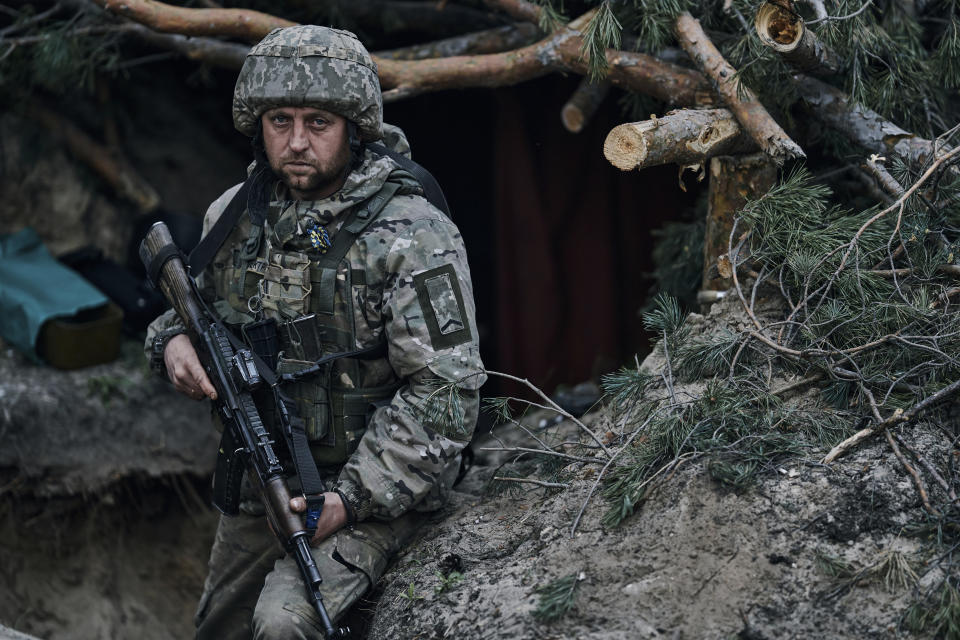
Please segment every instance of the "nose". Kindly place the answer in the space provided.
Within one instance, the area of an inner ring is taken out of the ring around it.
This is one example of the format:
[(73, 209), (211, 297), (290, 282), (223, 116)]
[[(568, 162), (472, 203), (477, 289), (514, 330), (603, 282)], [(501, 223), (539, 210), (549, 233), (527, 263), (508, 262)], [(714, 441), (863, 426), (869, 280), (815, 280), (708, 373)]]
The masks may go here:
[(305, 123), (298, 119), (294, 119), (291, 135), (288, 143), (291, 150), (296, 153), (301, 153), (307, 150), (309, 146), (308, 134)]

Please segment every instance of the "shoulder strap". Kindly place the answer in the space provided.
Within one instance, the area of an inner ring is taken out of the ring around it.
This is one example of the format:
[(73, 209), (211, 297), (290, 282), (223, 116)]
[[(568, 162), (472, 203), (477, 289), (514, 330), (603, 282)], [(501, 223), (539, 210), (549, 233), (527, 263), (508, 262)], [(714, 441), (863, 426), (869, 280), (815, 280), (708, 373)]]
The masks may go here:
[(449, 217), (451, 217), (451, 213), (443, 192), (437, 181), (431, 173), (421, 165), (401, 154), (378, 143), (369, 143), (365, 146), (378, 155), (390, 157), (402, 168), (406, 170), (416, 178), (424, 190), (424, 196), (430, 203)]
[(247, 194), (249, 190), (249, 180), (239, 189), (208, 233), (204, 236), (190, 254), (189, 259), (190, 274), (195, 278), (205, 269), (236, 225), (246, 208), (247, 200)]
[(316, 312), (329, 315), (334, 313), (334, 304), (336, 273), (338, 266), (357, 238), (376, 218), (399, 189), (401, 184), (387, 180), (377, 193), (352, 209), (335, 235), (330, 248), (318, 258), (317, 265), (320, 287), (314, 291)]

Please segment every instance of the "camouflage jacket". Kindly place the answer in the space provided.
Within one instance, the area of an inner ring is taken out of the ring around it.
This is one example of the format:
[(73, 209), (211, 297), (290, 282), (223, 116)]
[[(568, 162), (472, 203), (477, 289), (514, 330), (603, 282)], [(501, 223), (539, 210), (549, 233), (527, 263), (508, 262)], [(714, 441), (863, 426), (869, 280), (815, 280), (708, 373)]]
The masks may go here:
[[(251, 320), (250, 309), (262, 304), (267, 314), (278, 314), (278, 320), (310, 312), (310, 304), (280, 291), (277, 304), (270, 304), (270, 290), (264, 291), (263, 270), (281, 266), (273, 252), (285, 252), (283, 267), (291, 267), (289, 255), (311, 256), (310, 230), (325, 229), (333, 239), (352, 207), (378, 192), (388, 178), (403, 185), (374, 220), (356, 239), (336, 273), (336, 303), (341, 323), (350, 324), (358, 350), (386, 340), (387, 357), (358, 363), (350, 372), (334, 370), (335, 381), (346, 387), (367, 388), (399, 383), (388, 405), (379, 407), (373, 414), (355, 450), (340, 468), (335, 488), (347, 498), (358, 522), (368, 518), (393, 519), (411, 509), (432, 510), (444, 503), (458, 471), (460, 452), (470, 439), (476, 421), (480, 386), (486, 379), (479, 354), (471, 280), (464, 246), (456, 225), (424, 199), (418, 183), (390, 159), (366, 152), (361, 165), (350, 174), (341, 190), (326, 199), (311, 202), (275, 200), (271, 204), (260, 249), (254, 261), (237, 269), (237, 256), (250, 234), (249, 218), (244, 216), (198, 280), (203, 294), (226, 323), (235, 325)], [(203, 222), (205, 235), (241, 186), (236, 184), (210, 206)], [(149, 350), (154, 334), (180, 323), (171, 310), (152, 322), (145, 347)], [(392, 131), (394, 148), (406, 152), (405, 140)], [(445, 394), (434, 393), (442, 383), (454, 383)], [(439, 397), (450, 402), (426, 402)]]

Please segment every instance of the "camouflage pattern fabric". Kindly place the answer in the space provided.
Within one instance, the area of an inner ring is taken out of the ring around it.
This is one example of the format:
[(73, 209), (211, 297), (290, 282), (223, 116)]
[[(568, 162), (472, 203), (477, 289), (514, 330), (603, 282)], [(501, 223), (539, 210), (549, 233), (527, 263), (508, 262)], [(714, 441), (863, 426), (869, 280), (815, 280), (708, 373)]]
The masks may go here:
[[(460, 453), (471, 437), (479, 405), (479, 388), (486, 379), (478, 348), (472, 287), (463, 241), (455, 225), (424, 199), (418, 183), (391, 160), (367, 153), (339, 192), (320, 201), (293, 202), (278, 184), (257, 255), (244, 257), (244, 246), (252, 231), (248, 216), (244, 216), (198, 280), (202, 293), (226, 322), (239, 324), (251, 320), (257, 310), (287, 321), (279, 309), (269, 309), (259, 295), (270, 264), (290, 266), (299, 253), (310, 257), (310, 288), (303, 307), (318, 320), (314, 325), (286, 323), (281, 329), (297, 339), (286, 339), (283, 364), (306, 359), (312, 325), (321, 350), (370, 347), (386, 340), (387, 357), (371, 360), (340, 360), (330, 372), (333, 393), (343, 399), (349, 391), (400, 387), (370, 418), (368, 424), (348, 426), (353, 443), (343, 464), (323, 465), (320, 472), (336, 479), (334, 487), (345, 496), (359, 522), (353, 534), (340, 532), (331, 545), (348, 545), (368, 527), (389, 527), (384, 535), (401, 537), (406, 525), (445, 503), (458, 471)], [(249, 620), (253, 594), (259, 593), (269, 556), (248, 545), (250, 552), (233, 570), (222, 568), (238, 550), (215, 549), (211, 559), (211, 576), (200, 614), (209, 624), (239, 616)], [(314, 264), (308, 229), (322, 224), (334, 238), (353, 207), (378, 192), (388, 179), (403, 184), (377, 218), (359, 235), (340, 264), (327, 273)], [(280, 615), (307, 606), (300, 584), (295, 589), (265, 588), (255, 611)], [(459, 424), (426, 416), (423, 407), (440, 384), (451, 384), (458, 401)], [(385, 555), (356, 553), (352, 556), (370, 580), (374, 581), (396, 547), (373, 542)], [(203, 223), (206, 234), (239, 188), (237, 184), (212, 204)], [(311, 450), (322, 463), (329, 439), (315, 419)], [(309, 396), (306, 387), (298, 398), (315, 398), (300, 410), (321, 417), (318, 383), (302, 382), (319, 395)], [(153, 322), (147, 336), (147, 352), (154, 333), (179, 323), (170, 311)], [(283, 560), (268, 572), (267, 586), (284, 584)], [(329, 285), (334, 286), (332, 313), (322, 313), (316, 305), (328, 297)], [(344, 608), (363, 591), (343, 583), (351, 595), (343, 601)], [(391, 139), (406, 144), (400, 131), (390, 127)], [(267, 606), (266, 593), (286, 593)], [(241, 534), (224, 531), (224, 540)], [(244, 599), (246, 609), (236, 604), (235, 598)], [(306, 292), (305, 280), (296, 285)]]
[[(195, 619), (198, 640), (301, 639), (319, 639), (324, 637), (318, 616), (304, 596), (302, 578), (294, 560), (285, 554), (266, 524), (261, 507), (251, 500), (237, 517), (221, 517), (210, 558), (209, 569)], [(323, 580), (321, 590), (325, 607), (333, 620), (337, 621), (364, 592), (379, 579), (392, 556), (412, 539), (423, 520), (422, 514), (413, 512), (389, 522), (370, 521), (339, 532), (313, 549), (313, 555)]]
[(255, 134), (260, 116), (267, 110), (278, 107), (317, 107), (342, 115), (356, 124), (364, 141), (372, 141), (381, 138), (382, 112), (382, 97), (375, 63), (355, 35), (347, 31), (312, 25), (303, 25), (273, 30), (247, 54), (236, 84), (233, 102), (233, 118), (236, 129), (251, 137)]

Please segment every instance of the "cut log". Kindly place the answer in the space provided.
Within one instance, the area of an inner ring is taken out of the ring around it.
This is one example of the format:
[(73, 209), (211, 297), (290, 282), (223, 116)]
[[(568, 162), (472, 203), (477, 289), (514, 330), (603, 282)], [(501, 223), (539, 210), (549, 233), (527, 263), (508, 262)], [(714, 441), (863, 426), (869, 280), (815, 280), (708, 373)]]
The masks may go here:
[(787, 160), (806, 157), (803, 151), (774, 120), (752, 92), (736, 79), (736, 71), (723, 57), (703, 30), (699, 22), (686, 11), (677, 18), (675, 28), (679, 42), (684, 49), (713, 82), (720, 97), (733, 113), (741, 125), (762, 150), (774, 159), (780, 166)]
[(801, 97), (811, 108), (812, 115), (830, 128), (843, 135), (869, 152), (887, 156), (896, 155), (915, 168), (921, 168), (934, 158), (942, 155), (951, 150), (949, 146), (919, 137), (903, 129), (862, 105), (852, 103), (843, 92), (813, 77), (798, 74), (793, 77)]
[(579, 133), (591, 118), (607, 96), (610, 89), (610, 83), (604, 80), (592, 81), (588, 78), (584, 78), (570, 98), (561, 109), (561, 119), (565, 128), (572, 133)]
[(681, 110), (670, 112), (663, 117), (641, 122), (622, 124), (611, 130), (604, 143), (604, 155), (611, 164), (624, 171), (671, 163), (686, 165), (703, 162), (713, 156), (753, 151), (757, 150), (757, 145), (743, 131), (733, 114), (727, 109)]
[[(758, 153), (745, 156), (721, 156), (710, 159), (710, 179), (708, 189), (708, 210), (706, 219), (704, 243), (704, 265), (702, 289), (706, 291), (725, 291), (732, 286), (732, 264), (727, 254), (735, 213), (744, 207), (747, 200), (764, 194), (775, 184), (777, 177), (776, 166), (766, 154)], [(713, 277), (710, 268), (717, 264), (718, 277)]]
[(807, 28), (803, 20), (799, 15), (772, 2), (766, 2), (757, 12), (755, 18), (755, 27), (760, 40), (775, 51), (794, 68), (801, 72), (821, 76), (828, 76), (838, 72), (840, 64), (837, 55), (822, 43), (811, 30)]

